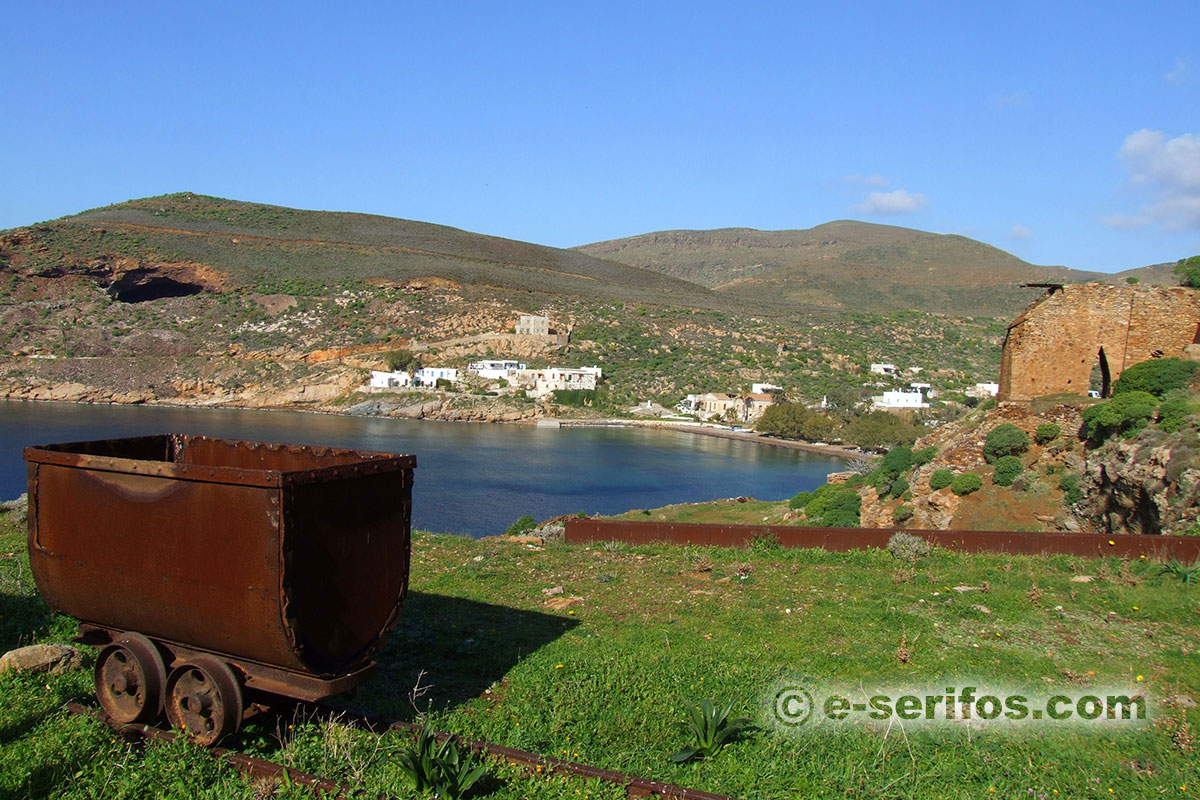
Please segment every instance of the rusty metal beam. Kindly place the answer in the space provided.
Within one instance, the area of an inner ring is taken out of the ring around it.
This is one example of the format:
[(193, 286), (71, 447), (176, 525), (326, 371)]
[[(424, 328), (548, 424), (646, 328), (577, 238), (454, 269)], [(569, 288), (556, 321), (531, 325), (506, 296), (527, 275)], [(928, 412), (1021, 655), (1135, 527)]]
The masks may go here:
[(633, 544), (662, 543), (744, 547), (760, 536), (773, 536), (785, 547), (824, 549), (833, 552), (885, 547), (892, 534), (902, 532), (917, 536), (934, 545), (961, 552), (990, 552), (1027, 555), (1062, 554), (1098, 558), (1104, 557), (1178, 559), (1184, 561), (1200, 560), (1200, 537), (1160, 535), (1113, 535), (969, 530), (906, 530), (902, 528), (824, 528), (772, 525), (719, 525), (682, 523), (635, 522), (587, 519), (568, 519), (565, 524), (565, 540), (574, 543), (617, 541)]

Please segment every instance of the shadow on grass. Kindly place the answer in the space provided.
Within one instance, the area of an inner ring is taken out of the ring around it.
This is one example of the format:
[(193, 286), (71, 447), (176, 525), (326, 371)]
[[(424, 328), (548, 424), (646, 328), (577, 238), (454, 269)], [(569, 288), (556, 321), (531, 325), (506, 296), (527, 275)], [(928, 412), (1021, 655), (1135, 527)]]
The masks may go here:
[[(441, 595), (413, 592), (406, 599), (401, 620), (384, 650), (377, 656), (379, 674), (356, 692), (351, 704), (358, 708), (397, 719), (410, 720), (428, 709), (439, 710), (467, 702), (502, 679), (519, 661), (578, 625), (577, 621), (558, 616)], [(417, 684), (426, 689), (417, 697), (412, 697)]]
[(31, 643), (47, 630), (51, 624), (52, 612), (39, 595), (31, 595), (0, 593), (0, 654)]

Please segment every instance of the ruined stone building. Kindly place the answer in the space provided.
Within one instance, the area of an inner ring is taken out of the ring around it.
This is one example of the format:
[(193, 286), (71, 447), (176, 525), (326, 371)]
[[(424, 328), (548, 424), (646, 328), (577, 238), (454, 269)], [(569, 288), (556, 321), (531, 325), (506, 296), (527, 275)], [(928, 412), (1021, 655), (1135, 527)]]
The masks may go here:
[(1200, 291), (1183, 287), (1117, 287), (1091, 283), (1071, 285), (1047, 285), (1047, 292), (1027, 308), (1009, 325), (1003, 348), (998, 400), (1025, 402), (1039, 396), (1058, 393), (1088, 394), (1093, 369), (1098, 370), (1100, 396), (1108, 396), (1112, 385), (1129, 366), (1151, 358), (1172, 357), (1200, 360)]

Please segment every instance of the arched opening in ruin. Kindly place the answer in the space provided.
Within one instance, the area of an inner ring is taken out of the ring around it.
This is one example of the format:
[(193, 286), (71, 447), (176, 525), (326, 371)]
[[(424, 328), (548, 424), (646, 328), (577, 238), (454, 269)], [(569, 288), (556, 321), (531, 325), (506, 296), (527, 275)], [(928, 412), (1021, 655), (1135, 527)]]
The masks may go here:
[(1108, 398), (1111, 394), (1111, 374), (1104, 348), (1100, 347), (1091, 373), (1089, 385), (1090, 390), (1097, 393), (1102, 398)]

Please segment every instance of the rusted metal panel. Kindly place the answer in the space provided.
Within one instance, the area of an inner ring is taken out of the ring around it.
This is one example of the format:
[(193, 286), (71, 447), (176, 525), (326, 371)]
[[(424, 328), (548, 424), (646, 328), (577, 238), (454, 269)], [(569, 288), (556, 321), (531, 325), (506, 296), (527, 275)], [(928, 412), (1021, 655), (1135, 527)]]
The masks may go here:
[(918, 536), (935, 545), (963, 552), (997, 552), (1015, 554), (1065, 554), (1089, 557), (1174, 558), (1190, 562), (1200, 557), (1200, 537), (992, 531), (963, 531), (907, 530), (900, 528), (823, 528), (792, 526), (713, 525), (689, 523), (628, 522), (611, 520), (569, 519), (564, 527), (567, 542), (619, 541), (635, 544), (658, 542), (715, 546), (746, 546), (759, 536), (774, 536), (784, 547), (817, 548), (837, 552), (870, 548), (885, 548), (892, 534), (903, 532)]
[[(287, 672), (330, 679), (362, 670), (396, 621), (408, 581), (412, 471), (416, 460), (411, 456), (176, 435), (29, 447), (30, 562), (39, 590), (54, 609), (106, 630), (140, 632), (165, 644), (220, 654), (252, 673), (257, 663), (277, 670), (261, 678), (275, 686), (287, 681)], [(315, 699), (308, 685), (293, 696)]]

